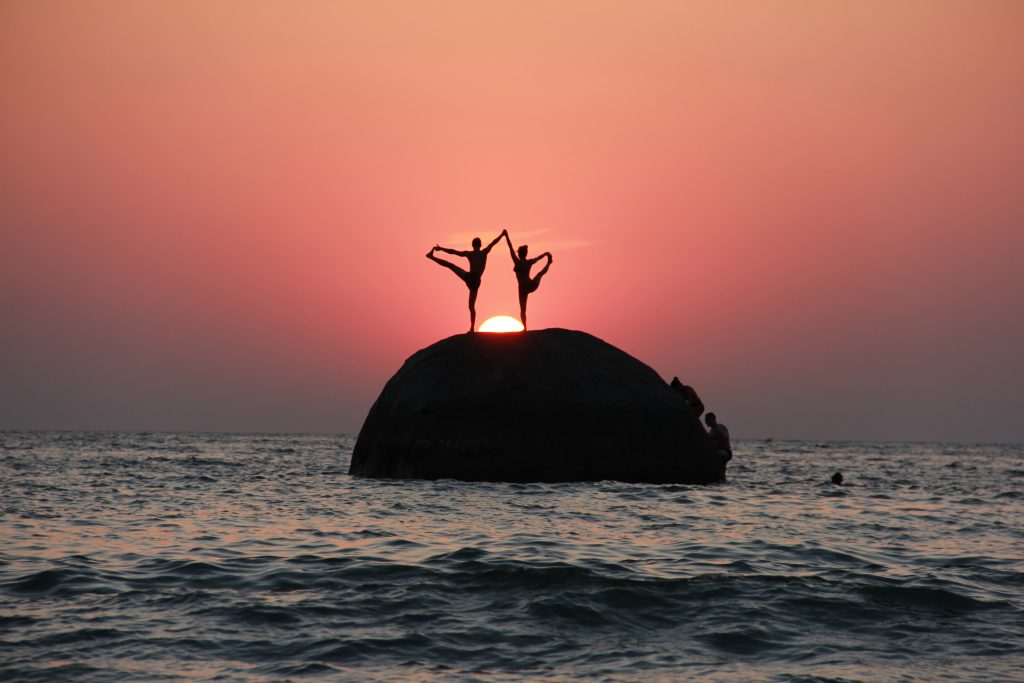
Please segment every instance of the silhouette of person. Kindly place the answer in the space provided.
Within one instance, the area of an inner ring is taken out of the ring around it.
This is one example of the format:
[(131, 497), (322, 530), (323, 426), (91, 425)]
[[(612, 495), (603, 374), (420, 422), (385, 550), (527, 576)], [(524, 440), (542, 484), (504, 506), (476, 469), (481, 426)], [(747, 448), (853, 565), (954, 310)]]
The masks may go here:
[[(546, 273), (553, 262), (553, 258), (550, 252), (546, 252), (535, 258), (527, 258), (528, 246), (524, 244), (515, 251), (506, 230), (505, 237), (514, 265), (513, 269), (517, 278), (518, 284), (520, 311), (520, 318), (525, 330), (527, 326), (527, 319), (526, 312), (528, 295), (538, 290), (541, 279)], [(547, 262), (541, 270), (535, 277), (531, 278), (530, 271), (533, 265), (545, 257), (547, 258)]]
[(718, 423), (716, 415), (712, 412), (708, 412), (705, 416), (705, 422), (709, 429), (708, 433), (716, 449), (724, 458), (724, 462), (728, 462), (732, 457), (732, 453), (729, 432), (725, 425)]
[[(473, 251), (461, 251), (435, 245), (426, 255), (427, 258), (449, 269), (461, 278), (469, 289), (469, 299), (468, 303), (471, 322), (469, 333), (474, 333), (476, 315), (475, 304), (482, 277), (486, 264), (487, 255), (494, 246), (504, 235), (507, 239), (507, 231), (503, 230), (501, 234), (494, 238), (485, 248), (481, 248), (482, 243), (479, 237), (474, 238), (472, 242)], [(467, 258), (469, 267), (468, 271), (446, 260), (434, 256), (435, 251), (440, 251), (450, 254)]]
[(705, 407), (703, 403), (692, 386), (686, 385), (681, 382), (678, 377), (674, 377), (669, 385), (681, 394), (684, 400), (698, 418), (703, 414)]

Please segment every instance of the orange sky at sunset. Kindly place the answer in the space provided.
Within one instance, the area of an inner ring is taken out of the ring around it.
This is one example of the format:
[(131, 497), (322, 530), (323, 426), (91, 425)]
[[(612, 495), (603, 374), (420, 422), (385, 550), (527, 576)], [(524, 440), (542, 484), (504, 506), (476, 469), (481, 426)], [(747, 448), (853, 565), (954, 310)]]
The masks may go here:
[[(475, 235), (489, 241), (504, 227), (535, 254), (552, 250), (555, 262), (530, 304), (530, 328), (563, 327), (591, 332), (651, 365), (667, 379), (679, 374), (739, 437), (1023, 441), (1024, 369), (1024, 2), (439, 2), (32, 2), (0, 4), (0, 428), (179, 429), (266, 431), (356, 431), (384, 383), (413, 351), (468, 327), (465, 286), (423, 256), (436, 243), (464, 250)], [(490, 257), (478, 304), (479, 318), (518, 313), (512, 263), (502, 242)]]

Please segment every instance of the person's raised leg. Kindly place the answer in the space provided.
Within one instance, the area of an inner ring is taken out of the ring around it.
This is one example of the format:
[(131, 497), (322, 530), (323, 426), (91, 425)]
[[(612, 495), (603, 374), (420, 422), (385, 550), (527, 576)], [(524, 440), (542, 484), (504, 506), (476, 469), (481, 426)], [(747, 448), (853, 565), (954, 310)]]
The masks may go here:
[(441, 258), (435, 256), (433, 250), (427, 254), (427, 258), (449, 269), (465, 281), (469, 273), (460, 267)]
[(547, 262), (541, 270), (533, 277), (531, 282), (533, 291), (535, 291), (539, 286), (541, 279), (548, 271), (552, 263), (552, 258), (549, 254)]

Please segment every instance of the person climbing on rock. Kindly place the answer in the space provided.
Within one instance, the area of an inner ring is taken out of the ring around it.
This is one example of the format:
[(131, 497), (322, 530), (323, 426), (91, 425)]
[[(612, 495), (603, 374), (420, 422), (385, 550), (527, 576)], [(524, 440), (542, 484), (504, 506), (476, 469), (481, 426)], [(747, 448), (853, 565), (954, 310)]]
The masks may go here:
[[(520, 318), (525, 330), (527, 326), (527, 319), (526, 312), (528, 295), (538, 290), (541, 279), (548, 271), (553, 261), (553, 257), (550, 252), (546, 252), (535, 258), (527, 258), (528, 246), (524, 244), (517, 249), (514, 248), (506, 230), (505, 237), (514, 265), (513, 269), (517, 278), (518, 284), (520, 311)], [(545, 257), (547, 258), (547, 262), (541, 270), (535, 277), (531, 278), (530, 271), (533, 265)]]
[(724, 458), (724, 462), (728, 462), (732, 457), (732, 453), (729, 432), (725, 425), (718, 422), (715, 413), (710, 412), (705, 415), (705, 422), (708, 427), (708, 433), (718, 453)]
[[(481, 248), (482, 243), (479, 237), (473, 238), (471, 251), (456, 250), (436, 245), (427, 253), (426, 257), (447, 268), (460, 277), (469, 289), (469, 299), (468, 303), (471, 322), (469, 333), (474, 333), (476, 313), (475, 305), (479, 288), (489, 252), (503, 236), (507, 238), (507, 231), (503, 230), (501, 234), (494, 238), (485, 248)], [(448, 261), (435, 256), (435, 251), (440, 251), (450, 254), (467, 258), (470, 269), (466, 270)]]
[(703, 403), (692, 386), (684, 384), (680, 381), (678, 377), (673, 377), (670, 386), (681, 394), (685, 402), (691, 409), (698, 419), (703, 414), (705, 407)]

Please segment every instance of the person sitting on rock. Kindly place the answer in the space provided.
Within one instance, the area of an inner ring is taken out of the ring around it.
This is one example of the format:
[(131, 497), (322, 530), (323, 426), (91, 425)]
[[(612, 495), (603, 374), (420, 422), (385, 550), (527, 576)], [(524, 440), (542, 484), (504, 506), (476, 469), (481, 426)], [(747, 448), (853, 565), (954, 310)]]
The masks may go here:
[[(527, 326), (526, 308), (527, 308), (527, 297), (538, 289), (541, 279), (551, 266), (553, 258), (550, 252), (546, 252), (535, 258), (527, 258), (528, 246), (524, 244), (515, 251), (506, 230), (505, 237), (514, 265), (513, 269), (517, 278), (518, 284), (520, 311), (520, 318), (525, 330)], [(530, 271), (534, 264), (545, 257), (549, 260), (535, 277), (531, 278)]]
[(715, 413), (710, 412), (705, 415), (705, 422), (709, 429), (708, 433), (719, 454), (724, 458), (724, 462), (728, 462), (732, 457), (732, 453), (729, 432), (725, 425), (718, 422)]
[(670, 386), (681, 394), (684, 400), (694, 413), (698, 419), (703, 414), (705, 407), (703, 403), (692, 386), (681, 383), (678, 377), (673, 377)]
[[(426, 257), (449, 269), (462, 279), (469, 289), (469, 307), (471, 322), (469, 333), (474, 333), (476, 315), (475, 304), (482, 277), (486, 264), (487, 255), (494, 246), (503, 236), (507, 237), (507, 231), (504, 230), (485, 247), (481, 248), (482, 243), (479, 237), (474, 238), (472, 242), (473, 251), (463, 251), (446, 248), (436, 245), (427, 253)], [(467, 258), (469, 267), (468, 271), (446, 260), (434, 256), (435, 251), (440, 251), (450, 254)]]

